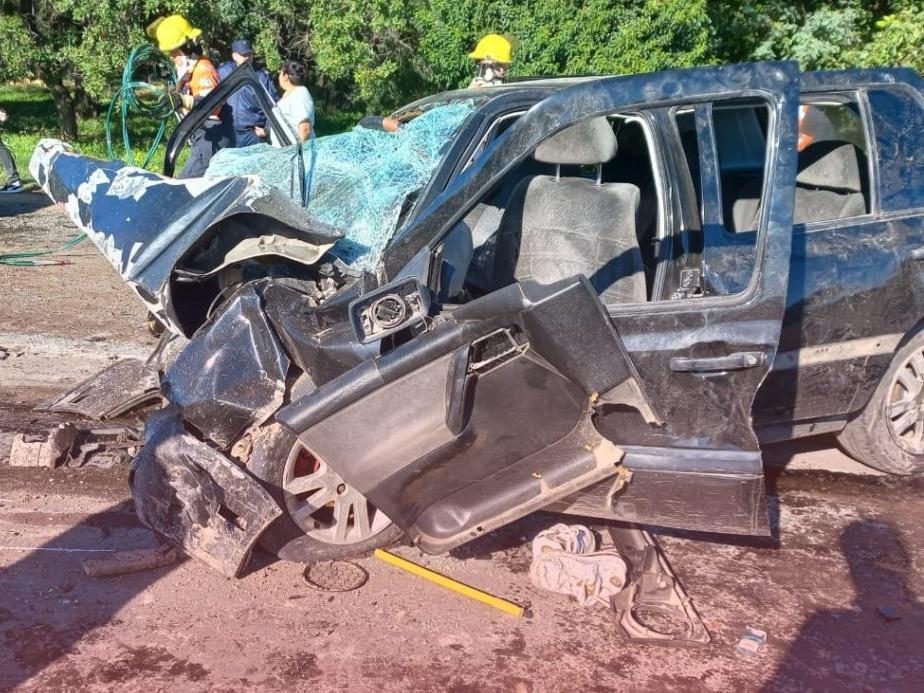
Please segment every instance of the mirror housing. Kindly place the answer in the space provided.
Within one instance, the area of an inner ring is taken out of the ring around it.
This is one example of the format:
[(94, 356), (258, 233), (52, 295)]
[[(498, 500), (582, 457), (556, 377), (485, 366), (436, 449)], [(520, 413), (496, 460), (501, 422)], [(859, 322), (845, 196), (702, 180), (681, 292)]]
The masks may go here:
[(379, 340), (400, 330), (422, 322), (429, 312), (430, 300), (429, 290), (421, 285), (417, 278), (409, 277), (397, 280), (362, 296), (351, 302), (348, 309), (351, 323), (358, 340), (363, 344)]

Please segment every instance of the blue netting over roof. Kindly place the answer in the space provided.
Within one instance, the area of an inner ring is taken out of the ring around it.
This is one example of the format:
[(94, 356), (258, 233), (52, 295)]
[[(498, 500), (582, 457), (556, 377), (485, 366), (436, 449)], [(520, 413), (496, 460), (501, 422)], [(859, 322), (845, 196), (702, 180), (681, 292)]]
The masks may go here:
[[(403, 208), (427, 183), (457, 130), (476, 106), (471, 100), (431, 108), (407, 123), (396, 134), (358, 127), (347, 133), (317, 138), (303, 144), (306, 186), (309, 192), (307, 209), (310, 214), (332, 225), (346, 235), (331, 251), (357, 270), (374, 270), (384, 248), (394, 233)], [(222, 150), (213, 157), (206, 175), (217, 176), (257, 174), (301, 203), (301, 188), (298, 183), (298, 166), (295, 145), (281, 149), (262, 144), (244, 148)]]

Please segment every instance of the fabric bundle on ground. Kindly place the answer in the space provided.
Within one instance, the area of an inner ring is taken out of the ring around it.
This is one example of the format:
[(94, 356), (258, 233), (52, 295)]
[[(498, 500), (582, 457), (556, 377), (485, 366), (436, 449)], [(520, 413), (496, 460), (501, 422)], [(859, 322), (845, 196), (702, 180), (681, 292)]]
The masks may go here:
[(532, 542), (533, 559), (530, 568), (530, 577), (533, 584), (543, 589), (572, 596), (583, 606), (596, 604), (609, 605), (611, 597), (621, 591), (626, 584), (627, 564), (615, 548), (610, 548), (596, 551), (596, 537), (586, 526), (557, 524), (539, 533)]
[[(395, 133), (356, 127), (350, 132), (312, 139), (302, 145), (308, 213), (332, 225), (346, 236), (330, 251), (357, 270), (372, 271), (378, 264), (382, 251), (394, 233), (403, 212), (407, 211), (419, 192), (426, 184), (458, 129), (475, 107), (473, 102), (465, 101), (431, 108), (404, 125)], [(298, 183), (299, 169), (296, 145), (279, 149), (262, 144), (243, 148), (222, 150), (213, 157), (206, 175), (210, 177), (225, 176), (258, 175), (301, 203), (302, 186)]]

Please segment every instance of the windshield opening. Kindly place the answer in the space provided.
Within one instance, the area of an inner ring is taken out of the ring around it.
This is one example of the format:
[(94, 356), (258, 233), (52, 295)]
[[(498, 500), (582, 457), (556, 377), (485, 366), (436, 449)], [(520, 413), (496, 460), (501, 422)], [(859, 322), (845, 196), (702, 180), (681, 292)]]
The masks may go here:
[(311, 139), (301, 145), (301, 163), (295, 146), (275, 148), (263, 144), (244, 148), (221, 150), (211, 161), (206, 176), (256, 175), (301, 203), (302, 189), (306, 192), (308, 213), (333, 226), (345, 236), (329, 251), (355, 270), (372, 272), (378, 264), (384, 249), (432, 176), (452, 142), (457, 131), (481, 101), (469, 98), (411, 104), (392, 115), (402, 124), (396, 133), (357, 126), (345, 133)]

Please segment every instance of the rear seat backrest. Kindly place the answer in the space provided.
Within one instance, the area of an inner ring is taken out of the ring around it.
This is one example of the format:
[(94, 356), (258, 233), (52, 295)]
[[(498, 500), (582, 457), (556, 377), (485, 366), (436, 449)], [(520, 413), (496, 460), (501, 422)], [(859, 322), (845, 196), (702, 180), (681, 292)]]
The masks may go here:
[(845, 218), (861, 215), (867, 211), (856, 149), (851, 143), (825, 141), (811, 144), (799, 154), (799, 172), (797, 176), (794, 222), (799, 223)]
[[(794, 219), (795, 224), (847, 218), (864, 214), (867, 210), (857, 152), (854, 145), (840, 141), (823, 141), (811, 144), (800, 153), (796, 181)], [(757, 183), (743, 188), (731, 205), (732, 218), (725, 221), (730, 230), (738, 232), (757, 229), (761, 188)]]

